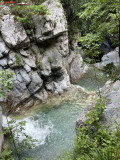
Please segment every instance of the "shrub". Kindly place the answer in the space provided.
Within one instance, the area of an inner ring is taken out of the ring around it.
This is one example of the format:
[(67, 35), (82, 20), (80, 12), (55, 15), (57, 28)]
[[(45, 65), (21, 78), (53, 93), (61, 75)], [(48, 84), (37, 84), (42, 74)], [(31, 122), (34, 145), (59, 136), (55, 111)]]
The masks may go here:
[[(42, 15), (42, 16), (46, 14), (50, 14), (47, 8), (45, 7), (47, 6), (39, 5), (33, 5), (31, 6), (11, 6), (12, 13), (15, 15), (16, 15), (16, 19), (21, 23), (22, 23), (24, 27), (27, 31), (28, 33), (28, 30), (31, 31), (29, 30), (34, 28), (34, 26), (32, 22), (32, 15), (36, 14), (41, 15)], [(29, 33), (30, 35), (30, 32)]]
[(48, 57), (48, 62), (51, 63), (53, 62), (53, 60), (51, 56)]
[(42, 66), (42, 61), (37, 61), (37, 65), (40, 69)]
[(16, 63), (15, 65), (18, 67), (22, 66), (23, 64), (22, 60), (20, 55), (16, 54), (15, 53)]
[(118, 77), (120, 74), (120, 66), (117, 68), (113, 63), (112, 61), (111, 63), (110, 63), (105, 66), (104, 67), (105, 74), (107, 74), (108, 75), (110, 79), (114, 81), (114, 80), (118, 80), (116, 79), (120, 77)]
[(88, 118), (85, 122), (83, 127), (79, 128), (78, 129), (76, 140), (73, 150), (73, 152), (68, 153), (64, 153), (63, 155), (59, 157), (59, 160), (65, 159), (68, 160), (118, 160), (120, 157), (120, 126), (119, 124), (114, 132), (107, 131), (109, 130), (107, 129), (105, 129), (105, 127), (101, 125), (100, 120), (102, 118), (102, 114), (104, 110), (105, 106), (105, 100), (100, 98), (101, 99), (98, 99), (95, 106), (93, 110), (91, 111), (86, 115)]

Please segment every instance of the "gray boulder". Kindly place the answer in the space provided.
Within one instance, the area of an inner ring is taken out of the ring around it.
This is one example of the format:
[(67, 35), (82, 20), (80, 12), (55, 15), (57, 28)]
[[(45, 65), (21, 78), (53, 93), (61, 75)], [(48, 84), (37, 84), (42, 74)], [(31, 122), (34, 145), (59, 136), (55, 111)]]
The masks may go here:
[[(103, 114), (103, 115), (100, 120), (100, 121), (104, 126), (109, 128), (109, 130), (113, 131), (115, 128), (118, 122), (119, 125), (120, 119), (120, 82), (119, 80), (113, 83), (110, 81), (106, 82), (106, 83), (102, 89), (101, 87), (101, 91), (105, 94), (103, 95), (106, 96), (106, 103), (105, 108)], [(95, 102), (93, 102), (93, 104), (87, 107), (77, 120), (76, 123), (76, 130), (79, 127), (81, 127), (85, 125), (84, 123), (87, 119), (86, 114), (94, 108), (95, 104)]]
[(25, 46), (25, 48), (29, 46), (30, 42), (29, 38), (27, 36), (25, 31), (20, 23), (16, 22), (15, 21), (15, 16), (11, 15), (4, 15), (2, 18), (1, 28), (1, 32), (3, 39), (9, 48), (22, 48), (20, 47), (24, 48)]
[(36, 31), (35, 32), (35, 37), (37, 41), (38, 42), (42, 42), (49, 39), (57, 36), (62, 34), (67, 31), (67, 23), (64, 13), (63, 7), (62, 7), (61, 3), (56, 0), (55, 0), (51, 2), (48, 0), (42, 4), (47, 6), (47, 8), (51, 14), (49, 15), (42, 15), (44, 16), (39, 15), (35, 15), (34, 14), (33, 19), (35, 26)]
[(69, 64), (69, 71), (70, 79), (72, 83), (78, 82), (80, 80), (81, 76), (83, 73), (83, 66), (82, 68), (83, 64), (83, 60), (80, 54), (77, 55), (73, 57), (71, 62)]
[(25, 65), (24, 66), (25, 71), (26, 69), (26, 72), (30, 72), (31, 70), (31, 69), (27, 64)]
[(9, 49), (5, 44), (1, 37), (0, 38), (0, 58), (4, 57), (3, 56), (8, 54), (9, 50)]
[(100, 45), (100, 49), (103, 54), (106, 54), (112, 51), (113, 49), (110, 45), (106, 39), (105, 41), (103, 41)]
[(44, 77), (52, 75), (51, 74), (51, 68), (50, 64), (48, 60), (48, 55), (46, 53), (42, 60), (41, 73), (41, 75), (45, 76)]
[(105, 93), (107, 101), (106, 104), (105, 109), (103, 115), (102, 123), (107, 127), (109, 126), (111, 130), (115, 128), (116, 124), (115, 122), (119, 123), (120, 121), (120, 82), (119, 80), (114, 83), (113, 84), (107, 83), (102, 90)]
[(1, 59), (0, 60), (0, 66), (4, 67), (7, 66), (7, 59), (5, 58)]
[(31, 76), (31, 82), (29, 86), (28, 87), (29, 92), (32, 94), (33, 94), (41, 88), (43, 84), (43, 82), (39, 75), (37, 74), (39, 73), (33, 72)]
[(102, 69), (103, 69), (103, 67), (110, 63), (113, 63), (117, 68), (119, 66), (120, 62), (119, 52), (119, 48), (117, 46), (116, 49), (108, 53), (102, 57), (102, 62), (101, 63), (97, 63), (96, 62), (95, 67)]
[(1, 11), (4, 15), (12, 14), (11, 13), (10, 8), (8, 6), (4, 6)]
[(20, 70), (20, 75), (21, 73), (22, 78), (26, 85), (28, 85), (31, 81), (31, 80), (28, 74), (25, 70)]
[(48, 94), (46, 90), (42, 88), (42, 89), (38, 91), (38, 92), (34, 94), (34, 98), (38, 100), (40, 102), (46, 102), (47, 98), (48, 98)]
[[(30, 94), (27, 88), (26, 89), (26, 84), (23, 80), (22, 78), (21, 80), (19, 79), (18, 81), (19, 76), (21, 79), (21, 76), (22, 75), (18, 74), (16, 75), (16, 79), (14, 83), (13, 89), (13, 93), (12, 93), (14, 96), (15, 100), (13, 106), (13, 110), (15, 106), (16, 108), (18, 106), (25, 101), (30, 98)], [(20, 81), (22, 80), (22, 82)]]
[(69, 75), (68, 75), (66, 70), (64, 68), (63, 70), (63, 77), (65, 77), (61, 80), (56, 82), (54, 82), (54, 94), (57, 95), (57, 94), (61, 94), (65, 91), (67, 91), (70, 86), (70, 82)]
[(35, 64), (36, 60), (35, 56), (31, 55), (27, 56), (29, 57), (24, 57), (23, 60), (25, 64), (29, 66), (29, 67), (34, 69), (37, 68), (36, 63)]

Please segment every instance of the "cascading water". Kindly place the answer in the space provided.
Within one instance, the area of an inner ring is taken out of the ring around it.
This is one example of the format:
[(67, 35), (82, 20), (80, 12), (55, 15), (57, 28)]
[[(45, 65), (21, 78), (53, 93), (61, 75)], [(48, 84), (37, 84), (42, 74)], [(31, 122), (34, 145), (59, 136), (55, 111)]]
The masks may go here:
[(47, 108), (41, 109), (35, 114), (26, 119), (27, 125), (25, 126), (26, 132), (29, 135), (38, 140), (37, 144), (37, 147), (29, 152), (26, 151), (22, 153), (22, 157), (33, 157), (34, 160), (56, 160), (62, 150), (67, 150), (67, 151), (72, 148), (73, 140), (74, 142), (75, 132), (75, 123), (77, 118), (83, 109), (77, 106), (73, 106), (72, 104), (64, 103), (58, 106), (55, 106), (52, 108), (51, 109)]
[[(22, 160), (26, 157), (31, 157), (35, 160), (57, 160), (57, 158), (63, 150), (67, 151), (71, 150), (74, 143), (75, 135), (75, 124), (76, 120), (80, 114), (87, 105), (91, 103), (95, 96), (92, 92), (88, 94), (83, 91), (84, 90), (79, 87), (74, 86), (69, 91), (58, 97), (54, 97), (53, 100), (50, 100), (49, 104), (39, 105), (36, 110), (37, 111), (31, 112), (32, 114), (23, 119), (22, 120), (27, 122), (25, 128), (25, 132), (34, 139), (38, 140), (38, 142), (36, 142), (36, 148), (35, 148), (31, 150), (26, 150), (22, 151), (21, 156)], [(94, 77), (93, 76), (91, 69), (90, 69), (86, 75), (82, 78), (80, 82), (81, 86), (85, 87), (88, 89), (87, 87), (92, 86), (91, 90), (97, 89), (97, 85), (95, 80), (93, 81), (89, 80)], [(100, 87), (105, 84), (106, 79), (103, 80), (102, 75), (102, 73), (98, 71), (99, 74), (102, 79), (100, 81)]]

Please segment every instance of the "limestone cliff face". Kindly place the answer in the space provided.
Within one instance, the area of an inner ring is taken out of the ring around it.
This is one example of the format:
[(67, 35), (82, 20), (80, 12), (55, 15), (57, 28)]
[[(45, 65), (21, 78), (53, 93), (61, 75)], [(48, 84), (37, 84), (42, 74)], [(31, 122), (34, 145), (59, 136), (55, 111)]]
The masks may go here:
[(21, 24), (16, 20), (14, 15), (12, 15), (10, 9), (7, 7), (3, 7), (0, 12), (1, 16), (0, 21), (0, 71), (6, 69), (7, 69), (14, 73), (14, 87), (12, 92), (12, 96), (14, 96), (14, 102), (13, 107), (15, 111), (18, 106), (24, 107), (28, 107), (33, 105), (35, 100), (41, 102), (46, 100), (49, 95), (56, 95), (61, 94), (69, 88), (70, 84), (70, 80), (75, 81), (79, 79), (81, 74), (81, 67), (83, 62), (80, 55), (76, 55), (69, 50), (68, 36), (67, 27), (67, 23), (62, 6), (57, 0), (49, 2), (49, 1), (44, 2), (43, 5), (46, 5), (48, 9), (51, 14), (49, 15), (32, 15), (33, 22), (35, 26), (35, 30), (31, 37), (26, 34), (25, 30)]

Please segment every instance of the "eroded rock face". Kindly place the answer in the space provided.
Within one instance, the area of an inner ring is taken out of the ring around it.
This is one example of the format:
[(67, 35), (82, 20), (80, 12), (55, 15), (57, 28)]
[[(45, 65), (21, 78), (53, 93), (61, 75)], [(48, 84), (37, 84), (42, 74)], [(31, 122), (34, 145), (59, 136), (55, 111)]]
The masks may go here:
[(46, 5), (48, 10), (49, 10), (50, 14), (51, 15), (42, 15), (44, 16), (39, 15), (35, 15), (34, 14), (33, 19), (35, 26), (36, 30), (35, 35), (35, 39), (36, 37), (37, 42), (42, 42), (49, 39), (53, 38), (59, 35), (61, 35), (65, 32), (67, 31), (67, 24), (66, 19), (64, 13), (64, 11), (61, 4), (56, 0), (55, 0), (51, 2), (49, 2), (49, 0), (45, 2), (44, 1), (43, 5)]
[[(33, 104), (36, 100), (40, 102), (46, 101), (49, 96), (54, 95), (60, 95), (70, 87), (70, 79), (68, 73), (66, 69), (66, 64), (69, 63), (66, 59), (69, 57), (69, 50), (68, 35), (66, 27), (67, 23), (62, 6), (57, 0), (51, 2), (47, 1), (42, 5), (47, 5), (48, 10), (52, 14), (43, 16), (39, 15), (34, 15), (33, 19), (35, 26), (35, 38), (29, 40), (28, 36), (26, 34), (24, 29), (21, 24), (15, 21), (15, 16), (11, 15), (12, 14), (7, 15), (3, 15), (3, 16), (0, 22), (0, 29), (1, 33), (0, 42), (0, 70), (7, 69), (15, 74), (13, 78), (14, 84), (12, 93), (14, 96), (14, 101), (13, 106), (11, 110), (16, 111), (18, 106), (27, 108)], [(73, 62), (77, 65), (80, 62)], [(81, 61), (81, 57), (78, 56)], [(81, 66), (82, 61), (79, 65)]]
[(15, 22), (15, 16), (11, 15), (5, 15), (2, 17), (1, 26), (1, 31), (2, 37), (5, 42), (9, 48), (17, 48), (28, 47), (30, 42), (28, 36), (27, 36), (25, 31), (21, 24), (17, 22)]

